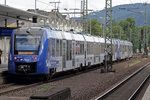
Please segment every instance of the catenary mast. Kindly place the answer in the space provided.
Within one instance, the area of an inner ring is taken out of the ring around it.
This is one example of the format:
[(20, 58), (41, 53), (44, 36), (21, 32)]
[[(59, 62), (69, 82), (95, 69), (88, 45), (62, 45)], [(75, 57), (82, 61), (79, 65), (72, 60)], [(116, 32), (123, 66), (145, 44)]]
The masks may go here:
[(104, 53), (105, 51), (104, 57), (105, 61), (104, 59), (104, 65), (105, 63), (104, 67), (105, 68), (100, 71), (104, 72), (108, 72), (112, 71), (112, 63), (113, 65), (112, 59), (113, 55), (112, 46), (112, 0), (106, 0), (105, 7), (106, 12), (105, 15), (105, 27), (104, 32), (105, 42), (105, 46)]

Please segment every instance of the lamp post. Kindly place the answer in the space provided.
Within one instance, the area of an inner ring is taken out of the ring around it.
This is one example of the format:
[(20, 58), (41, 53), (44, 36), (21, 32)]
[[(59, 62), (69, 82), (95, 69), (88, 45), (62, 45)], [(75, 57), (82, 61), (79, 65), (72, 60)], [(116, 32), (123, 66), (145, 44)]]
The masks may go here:
[(35, 0), (35, 12), (36, 14), (37, 4), (37, 0)]
[(56, 29), (56, 11), (59, 9), (56, 9), (56, 4), (59, 4), (61, 2), (50, 2), (48, 3), (53, 3), (55, 8), (54, 9), (55, 13), (54, 11), (54, 23)]
[(6, 5), (6, 0), (4, 1), (5, 7)]
[(91, 33), (91, 16), (90, 18), (90, 35)]

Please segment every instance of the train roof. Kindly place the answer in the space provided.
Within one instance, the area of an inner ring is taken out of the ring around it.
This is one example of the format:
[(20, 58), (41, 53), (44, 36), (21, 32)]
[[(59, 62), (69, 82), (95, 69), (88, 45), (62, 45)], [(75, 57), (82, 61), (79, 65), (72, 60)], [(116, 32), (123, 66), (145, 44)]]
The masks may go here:
[(87, 34), (83, 35), (86, 41), (89, 42), (94, 42), (94, 40), (92, 36), (90, 35), (85, 35)]
[(59, 39), (63, 39), (63, 37), (61, 31), (48, 30), (47, 29), (48, 35), (47, 33), (49, 39), (50, 38), (54, 38)]
[(100, 43), (105, 43), (105, 39), (101, 37), (98, 39), (100, 39)]
[(96, 37), (93, 36), (95, 42), (99, 43), (100, 42), (99, 37), (96, 36)]
[(63, 38), (64, 39), (69, 40), (73, 40), (72, 33), (68, 32), (62, 32)]
[(27, 28), (23, 28), (15, 29), (14, 32), (16, 34), (41, 34), (45, 31), (41, 28), (39, 27), (25, 27)]
[(115, 44), (117, 44), (118, 39), (117, 41), (117, 39), (112, 39), (112, 43)]
[(76, 41), (85, 41), (84, 36), (80, 34), (73, 34)]
[[(95, 36), (84, 34), (79, 34), (71, 32), (67, 32), (61, 31), (52, 30), (51, 28), (47, 27), (26, 27), (24, 28), (16, 29), (15, 32), (19, 34), (20, 32), (20, 34), (25, 32), (29, 34), (27, 31), (32, 31), (31, 34), (35, 34), (44, 32), (46, 30), (48, 34), (47, 33), (48, 37), (49, 38), (62, 39), (71, 40), (80, 41), (95, 42), (105, 43), (105, 39), (101, 37), (97, 36)], [(113, 45), (114, 43), (117, 44), (117, 42), (118, 42), (123, 45), (128, 45), (132, 46), (134, 45), (130, 42), (129, 41), (116, 39), (112, 39)]]

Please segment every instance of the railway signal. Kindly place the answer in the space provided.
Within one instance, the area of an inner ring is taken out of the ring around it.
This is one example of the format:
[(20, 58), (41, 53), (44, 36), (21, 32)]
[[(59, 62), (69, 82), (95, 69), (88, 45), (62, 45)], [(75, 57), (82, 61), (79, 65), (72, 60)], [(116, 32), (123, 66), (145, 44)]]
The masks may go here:
[(142, 41), (144, 37), (144, 33), (142, 28), (141, 30), (141, 39)]

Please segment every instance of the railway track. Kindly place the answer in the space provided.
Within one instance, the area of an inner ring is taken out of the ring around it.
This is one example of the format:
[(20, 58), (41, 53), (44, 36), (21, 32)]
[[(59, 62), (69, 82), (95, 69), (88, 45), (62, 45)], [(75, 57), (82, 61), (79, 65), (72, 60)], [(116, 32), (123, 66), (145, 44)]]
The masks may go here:
[[(8, 74), (6, 70), (5, 72), (1, 73), (0, 74), (0, 85), (1, 85), (8, 82), (8, 80), (7, 79), (11, 76), (9, 75)], [(10, 80), (9, 79), (9, 81), (10, 81)]]
[(118, 84), (109, 90), (105, 92), (105, 93), (100, 96), (99, 96), (94, 100), (134, 100), (137, 96), (140, 91), (146, 82), (150, 77), (150, 63), (147, 64), (141, 68), (139, 69), (131, 75), (129, 76)]
[(1, 87), (0, 85), (0, 96), (13, 92), (19, 91), (25, 89), (29, 89), (27, 88), (34, 87), (40, 85), (42, 85), (46, 83), (53, 82), (59, 80), (61, 80), (67, 78), (75, 76), (73, 75), (78, 75), (92, 71), (96, 70), (104, 66), (99, 66), (101, 67), (97, 66), (94, 66), (96, 67), (92, 67), (87, 70), (80, 71), (78, 72), (70, 73), (66, 75), (66, 74), (62, 76), (63, 75), (59, 75), (55, 77), (50, 80), (43, 82), (44, 81), (40, 82), (42, 81), (36, 83), (32, 83), (27, 85), (20, 85), (12, 83), (8, 84), (5, 85), (4, 83)]
[(51, 79), (52, 80), (44, 81), (45, 82), (41, 81), (36, 83), (32, 83), (27, 85), (15, 84), (16, 83), (4, 84), (0, 85), (0, 96), (10, 93), (19, 91), (25, 89), (26, 89), (37, 86), (42, 85), (47, 83), (52, 82), (59, 80), (60, 80), (71, 77), (75, 75), (77, 75), (89, 72), (95, 70), (99, 69), (101, 67), (93, 67), (95, 68), (91, 68), (87, 70), (76, 72), (61, 76), (59, 76), (59, 75)]

